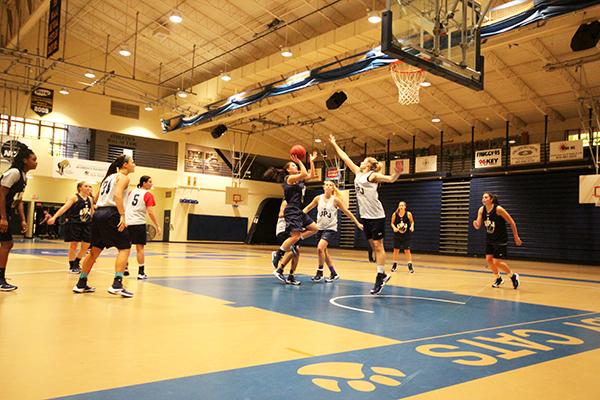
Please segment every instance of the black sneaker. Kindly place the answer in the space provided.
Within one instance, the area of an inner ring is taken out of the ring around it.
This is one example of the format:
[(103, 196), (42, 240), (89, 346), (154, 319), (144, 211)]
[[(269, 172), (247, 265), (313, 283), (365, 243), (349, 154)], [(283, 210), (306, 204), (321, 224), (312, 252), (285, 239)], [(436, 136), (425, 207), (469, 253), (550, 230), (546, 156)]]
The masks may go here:
[(286, 281), (286, 279), (284, 275), (283, 274), (283, 270), (279, 269), (277, 269), (273, 271), (273, 275), (279, 280), (285, 283)]
[(397, 263), (393, 263), (391, 270), (391, 272), (396, 272), (397, 267)]
[(378, 273), (376, 277), (375, 285), (374, 285), (373, 289), (371, 289), (370, 293), (374, 295), (380, 294), (382, 290), (384, 285), (391, 279), (391, 276), (384, 273)]
[(14, 285), (12, 285), (6, 282), (2, 282), (0, 285), (0, 291), (6, 291), (4, 292), (12, 291), (16, 290), (18, 287)]
[(133, 293), (124, 288), (121, 279), (115, 279), (112, 286), (108, 288), (108, 292), (111, 294), (117, 295), (121, 295), (122, 297), (129, 298), (133, 297)]
[(292, 275), (290, 274), (286, 280), (286, 284), (297, 285), (301, 285), (301, 282), (295, 279), (294, 275)]
[(80, 280), (72, 289), (74, 293), (90, 293), (95, 292), (96, 289), (87, 285), (87, 280)]
[(330, 283), (334, 282), (336, 280), (340, 279), (340, 276), (336, 273), (332, 273), (329, 278), (325, 278), (325, 282)]
[(409, 273), (414, 273), (414, 269), (413, 268), (412, 263), (408, 263), (408, 267)]
[(516, 289), (518, 288), (520, 282), (519, 281), (519, 275), (517, 273), (513, 273), (512, 277), (511, 275), (511, 279), (513, 286), (513, 288)]
[(124, 271), (123, 275), (125, 276), (129, 276), (130, 274), (128, 269), (127, 267)]
[(316, 275), (310, 279), (314, 282), (320, 282), (323, 278), (323, 271), (321, 270), (317, 270)]
[(77, 266), (74, 266), (69, 269), (69, 273), (74, 274), (79, 274), (81, 273), (81, 269)]
[(492, 287), (497, 288), (503, 283), (503, 281), (502, 277), (498, 277), (494, 282), (492, 285)]

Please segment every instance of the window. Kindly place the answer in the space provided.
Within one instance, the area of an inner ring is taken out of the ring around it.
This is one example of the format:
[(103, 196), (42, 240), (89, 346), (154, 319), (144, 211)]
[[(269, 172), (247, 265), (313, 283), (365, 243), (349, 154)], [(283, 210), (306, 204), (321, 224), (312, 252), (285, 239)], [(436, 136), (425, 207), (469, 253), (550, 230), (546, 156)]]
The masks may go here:
[[(582, 132), (584, 133), (580, 133), (570, 134), (568, 136), (568, 140), (582, 140), (583, 142), (583, 146), (585, 147), (589, 145), (590, 140), (590, 136), (588, 132)], [(592, 145), (600, 145), (600, 131), (595, 131), (597, 132), (593, 132), (593, 140)]]

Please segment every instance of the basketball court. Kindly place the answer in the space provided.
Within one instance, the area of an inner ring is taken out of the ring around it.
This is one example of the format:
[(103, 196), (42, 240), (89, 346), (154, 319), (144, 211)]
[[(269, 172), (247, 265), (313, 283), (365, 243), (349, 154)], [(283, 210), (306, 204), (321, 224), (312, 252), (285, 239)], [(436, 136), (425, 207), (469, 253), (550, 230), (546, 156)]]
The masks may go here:
[[(600, 399), (600, 275), (598, 270), (600, 206), (600, 88), (598, 40), (589, 47), (590, 33), (574, 34), (600, 21), (600, 1), (587, 1), (551, 6), (536, 0), (282, 1), (225, 2), (203, 6), (182, 0), (161, 4), (135, 0), (123, 2), (64, 2), (6, 2), (0, 17), (7, 25), (0, 38), (0, 89), (2, 93), (2, 167), (8, 168), (19, 140), (33, 148), (41, 161), (25, 192), (27, 221), (37, 221), (38, 213), (59, 207), (76, 182), (68, 171), (85, 170), (85, 180), (98, 186), (112, 157), (124, 154), (140, 160), (131, 185), (142, 175), (152, 175), (160, 225), (147, 224), (148, 244), (145, 248), (147, 280), (136, 279), (135, 245), (131, 252), (125, 286), (136, 295), (126, 299), (107, 293), (115, 274), (115, 249), (104, 250), (88, 278), (96, 293), (72, 293), (79, 276), (67, 273), (67, 245), (29, 226), (10, 252), (6, 278), (20, 289), (0, 294), (0, 399), (432, 399)], [(304, 241), (296, 277), (302, 285), (283, 284), (274, 276), (271, 256), (282, 188), (261, 178), (268, 164), (282, 166), (297, 149), (320, 156), (317, 176), (307, 183), (305, 203), (322, 192), (323, 179), (338, 181), (342, 201), (357, 215), (355, 180), (328, 143), (330, 133), (358, 163), (367, 155), (376, 155), (385, 173), (400, 165), (398, 182), (378, 188), (386, 213), (386, 272), (393, 262), (389, 219), (399, 201), (406, 201), (416, 220), (413, 260), (415, 273), (408, 273), (404, 256), (380, 295), (370, 295), (376, 265), (367, 259), (367, 241), (348, 219), (340, 217), (338, 241), (329, 250), (341, 279), (333, 282), (311, 282), (318, 263), (316, 242)], [(485, 233), (472, 228), (483, 192), (500, 192), (503, 205), (514, 215), (525, 244), (514, 247), (509, 229), (509, 265), (520, 276), (520, 286), (515, 291), (508, 276), (497, 289), (483, 254)], [(69, 135), (85, 138), (71, 143)], [(27, 129), (37, 125), (37, 137)]]

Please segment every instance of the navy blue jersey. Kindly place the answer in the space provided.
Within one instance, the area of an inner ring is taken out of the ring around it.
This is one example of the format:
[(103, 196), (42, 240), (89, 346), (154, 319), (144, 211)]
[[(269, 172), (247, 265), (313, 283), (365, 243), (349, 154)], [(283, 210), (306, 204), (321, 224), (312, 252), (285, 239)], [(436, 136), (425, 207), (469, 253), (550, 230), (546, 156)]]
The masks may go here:
[(67, 211), (65, 214), (65, 223), (91, 223), (91, 211), (92, 205), (91, 201), (89, 197), (85, 199), (78, 194), (76, 194), (77, 200)]
[(283, 186), (284, 188), (284, 197), (287, 203), (287, 208), (297, 208), (301, 209), (302, 207), (304, 191), (305, 191), (305, 185), (303, 181), (292, 185), (288, 184), (287, 181), (289, 175), (287, 175), (284, 180)]
[(22, 200), (23, 193), (25, 189), (27, 182), (26, 176), (24, 172), (22, 172), (15, 168), (11, 168), (5, 172), (0, 179), (0, 185), (8, 188), (9, 189), (5, 199), (5, 206), (7, 211), (7, 215), (9, 215), (9, 210), (15, 207), (17, 202)]
[(486, 230), (486, 243), (490, 244), (501, 245), (506, 245), (508, 241), (508, 238), (506, 226), (506, 220), (502, 217), (497, 214), (497, 205), (494, 205), (491, 211), (488, 213), (486, 208), (484, 205), (482, 214), (484, 226)]
[(405, 211), (405, 212), (404, 216), (400, 216), (399, 212), (397, 210), (395, 213), (395, 227), (400, 231), (398, 232), (394, 232), (395, 235), (398, 235), (402, 237), (410, 237), (411, 232), (410, 229), (410, 225), (411, 225), (410, 221), (408, 217), (408, 211)]

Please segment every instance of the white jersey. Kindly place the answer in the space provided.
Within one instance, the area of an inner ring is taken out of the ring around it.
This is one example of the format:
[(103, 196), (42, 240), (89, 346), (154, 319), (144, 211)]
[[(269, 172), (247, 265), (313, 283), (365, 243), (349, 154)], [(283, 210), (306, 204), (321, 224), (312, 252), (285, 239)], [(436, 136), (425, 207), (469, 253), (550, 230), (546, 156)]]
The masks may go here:
[(278, 235), (281, 233), (285, 232), (286, 228), (286, 222), (284, 217), (279, 217), (281, 218), (278, 218), (276, 226), (276, 233), (274, 234)]
[[(116, 180), (119, 173), (116, 173), (111, 175), (104, 180), (101, 185), (100, 192), (97, 204), (98, 207), (116, 207), (115, 197), (116, 189)], [(123, 208), (125, 208), (125, 201), (127, 198), (127, 186), (123, 193)]]
[(317, 219), (317, 226), (319, 230), (332, 230), (337, 231), (338, 221), (338, 210), (335, 204), (335, 196), (332, 195), (327, 201), (324, 195), (320, 195), (319, 198), (317, 210), (318, 210)]
[(356, 176), (354, 182), (360, 217), (366, 219), (378, 219), (385, 218), (385, 212), (381, 203), (378, 198), (378, 183), (369, 182), (368, 179), (372, 172), (363, 173), (359, 172)]
[(127, 198), (126, 207), (126, 225), (146, 225), (147, 206), (155, 206), (154, 197), (146, 190), (142, 188), (136, 188), (130, 192)]

